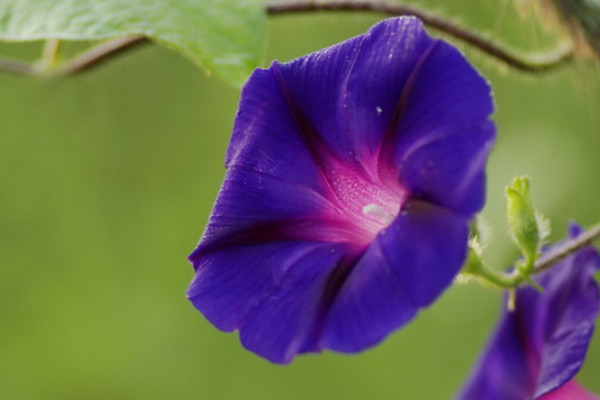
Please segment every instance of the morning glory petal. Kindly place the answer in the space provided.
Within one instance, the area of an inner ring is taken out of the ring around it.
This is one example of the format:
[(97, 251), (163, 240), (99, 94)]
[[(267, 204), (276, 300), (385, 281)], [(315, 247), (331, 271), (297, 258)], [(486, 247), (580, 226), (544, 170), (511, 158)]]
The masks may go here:
[(489, 85), (483, 78), (471, 79), (477, 73), (457, 50), (444, 43), (437, 43), (419, 67), (403, 104), (397, 127), (394, 158), (400, 172), (400, 178), (410, 190), (428, 201), (466, 213), (477, 212), (485, 202), (485, 164), (495, 138), (495, 125), (487, 119), (494, 109)]
[(345, 279), (338, 284), (341, 288), (337, 292), (323, 328), (321, 343), (323, 347), (342, 352), (357, 352), (380, 342), (391, 332), (409, 322), (418, 313), (418, 307), (411, 298), (406, 289), (395, 275), (384, 254), (380, 242), (376, 241), (367, 251)]
[(528, 286), (517, 289), (515, 312), (505, 311), (493, 337), (458, 399), (463, 400), (475, 400), (480, 399), (501, 400), (546, 399), (549, 393), (562, 393), (559, 389), (573, 379), (583, 364), (600, 308), (599, 287), (593, 276), (600, 268), (600, 256), (593, 247), (585, 247), (535, 278), (544, 289), (543, 294)]
[(451, 283), (462, 266), (467, 251), (468, 223), (469, 219), (463, 215), (425, 203), (416, 202), (410, 204), (407, 208), (385, 232), (378, 239), (381, 243), (385, 255), (396, 275), (403, 283), (415, 304), (421, 307), (429, 306)]
[(539, 400), (600, 400), (600, 397), (597, 396), (591, 393), (572, 380), (568, 382), (559, 388), (551, 392), (540, 397)]
[(348, 162), (360, 161), (373, 158), (380, 151), (382, 137), (388, 129), (407, 82), (423, 54), (435, 41), (426, 34), (420, 21), (416, 18), (408, 17), (389, 20), (375, 25), (366, 34), (304, 57), (278, 66), (279, 73), (287, 91), (299, 110), (336, 156)]
[(256, 305), (246, 317), (240, 329), (240, 336), (242, 345), (273, 362), (282, 363), (288, 363), (299, 353), (320, 351), (320, 347), (317, 341), (317, 330), (322, 318), (322, 300), (325, 294), (328, 281), (331, 272), (340, 262), (341, 251), (340, 246), (320, 246), (302, 258), (287, 270), (286, 276), (281, 279), (265, 299)]
[(323, 334), (323, 347), (346, 352), (355, 352), (377, 343), (386, 337), (389, 333), (410, 321), (422, 307), (429, 305), (447, 288), (462, 265), (466, 254), (468, 225), (466, 217), (441, 209), (431, 209), (422, 205), (414, 205), (407, 212), (400, 215), (389, 227), (382, 231), (343, 282), (328, 315)]
[(410, 88), (410, 80), (418, 70), (421, 60), (427, 57), (428, 50), (438, 42), (427, 35), (421, 22), (415, 18), (403, 18), (375, 25), (364, 37), (363, 42), (345, 86), (344, 100), (342, 104), (347, 119), (346, 134), (351, 136), (355, 144), (354, 151), (363, 158), (378, 157), (386, 135), (390, 134), (396, 123), (402, 102)]
[[(219, 193), (218, 200), (210, 217), (208, 225), (198, 248), (191, 257), (192, 262), (199, 257), (205, 248), (209, 247), (246, 244), (244, 237), (251, 236), (254, 241), (265, 241), (272, 240), (273, 236), (282, 231), (279, 227), (285, 223), (291, 224), (299, 222), (300, 218), (306, 220), (331, 210), (328, 201), (317, 192), (309, 188), (283, 180), (278, 177), (236, 166), (230, 168)], [(325, 228), (334, 228), (330, 224)], [(279, 224), (272, 223), (277, 220)], [(294, 196), (289, 195), (294, 192)]]
[(600, 269), (600, 257), (595, 249), (590, 247), (580, 251), (570, 260), (572, 262), (571, 271), (567, 268), (551, 270), (540, 279), (541, 284), (547, 289), (548, 293), (544, 303), (537, 307), (547, 314), (544, 329), (544, 338), (545, 348), (535, 396), (539, 396), (559, 387), (574, 377), (583, 364), (594, 329), (596, 319), (600, 309), (600, 297), (598, 284), (594, 278), (594, 274)]
[(328, 272), (336, 263), (340, 256), (340, 250), (334, 246), (329, 246), (319, 243), (286, 241), (273, 243), (248, 245), (230, 249), (205, 252), (196, 264), (197, 274), (188, 291), (188, 297), (196, 307), (200, 309), (211, 322), (221, 330), (230, 331), (242, 328), (249, 313), (276, 293), (279, 287), (288, 284), (289, 277), (297, 265), (310, 265), (317, 271)]
[(227, 167), (238, 167), (281, 178), (283, 180), (318, 191), (322, 190), (321, 174), (305, 138), (298, 116), (290, 105), (273, 70), (256, 70), (242, 90), (239, 110), (237, 115), (227, 156)]

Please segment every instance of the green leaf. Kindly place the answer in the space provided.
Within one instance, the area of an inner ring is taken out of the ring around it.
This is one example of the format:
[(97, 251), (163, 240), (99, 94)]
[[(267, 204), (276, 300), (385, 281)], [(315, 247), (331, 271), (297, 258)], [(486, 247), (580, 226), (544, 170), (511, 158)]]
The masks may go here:
[(180, 52), (202, 67), (230, 83), (240, 86), (258, 64), (263, 51), (266, 28), (265, 16), (260, 3), (255, 0), (45, 0), (0, 0), (0, 40), (13, 41), (29, 41), (42, 39), (91, 40), (138, 34), (144, 35), (155, 41)]

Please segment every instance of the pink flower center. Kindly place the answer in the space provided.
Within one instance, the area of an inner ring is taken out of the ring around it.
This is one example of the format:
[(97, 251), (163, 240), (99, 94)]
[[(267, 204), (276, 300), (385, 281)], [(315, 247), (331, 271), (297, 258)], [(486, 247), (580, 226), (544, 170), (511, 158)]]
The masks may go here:
[[(378, 172), (375, 161), (367, 164), (351, 166), (346, 165), (334, 160), (329, 160), (328, 165), (323, 171), (330, 190), (329, 200), (335, 207), (326, 211), (325, 218), (340, 222), (344, 228), (336, 231), (335, 240), (350, 242), (361, 246), (371, 243), (380, 231), (384, 229), (392, 223), (400, 211), (408, 196), (406, 189), (395, 179), (382, 180)], [(387, 171), (385, 175), (393, 177), (392, 171)]]

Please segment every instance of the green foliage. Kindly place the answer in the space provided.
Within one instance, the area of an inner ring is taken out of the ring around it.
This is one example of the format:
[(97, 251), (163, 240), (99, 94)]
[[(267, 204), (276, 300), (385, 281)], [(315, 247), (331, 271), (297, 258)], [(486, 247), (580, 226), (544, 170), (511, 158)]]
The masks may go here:
[(600, 57), (600, 3), (596, 0), (552, 0), (560, 17), (572, 32), (578, 32), (574, 35), (577, 40), (585, 40), (598, 57)]
[(550, 233), (549, 222), (537, 212), (531, 199), (529, 177), (519, 177), (513, 179), (512, 185), (506, 188), (508, 229), (511, 238), (521, 251), (523, 258), (515, 263), (515, 270), (508, 273), (502, 273), (485, 263), (483, 257), (483, 251), (489, 241), (489, 227), (479, 216), (471, 227), (471, 237), (469, 241), (469, 253), (466, 261), (462, 269), (460, 279), (465, 280), (475, 279), (486, 285), (497, 288), (513, 289), (523, 282), (527, 282), (540, 291), (544, 290), (530, 277), (535, 271), (535, 263), (540, 255), (540, 246), (542, 242)]
[(506, 191), (507, 201), (507, 213), (509, 234), (522, 252), (524, 259), (522, 262), (517, 263), (517, 267), (526, 277), (532, 272), (535, 262), (539, 256), (539, 248), (541, 241), (549, 234), (549, 225), (545, 219), (536, 211), (531, 199), (530, 186), (530, 182), (528, 177), (519, 177), (514, 179), (511, 186), (507, 187)]
[(139, 0), (102, 0), (98, 1), (74, 0), (2, 0), (0, 4), (0, 39), (8, 41), (30, 41), (43, 39), (90, 40), (137, 34), (143, 34), (155, 41), (180, 52), (199, 65), (228, 82), (238, 86), (243, 83), (252, 69), (256, 67), (262, 54), (265, 37), (265, 17), (259, 2), (254, 0), (157, 0), (153, 1)]

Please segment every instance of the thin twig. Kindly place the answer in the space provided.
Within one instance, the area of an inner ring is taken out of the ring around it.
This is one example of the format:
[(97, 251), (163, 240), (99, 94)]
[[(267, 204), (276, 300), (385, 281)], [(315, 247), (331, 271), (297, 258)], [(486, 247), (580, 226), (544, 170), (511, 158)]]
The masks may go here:
[(108, 41), (91, 48), (59, 68), (56, 73), (63, 74), (72, 74), (85, 71), (92, 67), (97, 66), (107, 60), (122, 53), (123, 52), (141, 44), (150, 42), (144, 35), (134, 35), (119, 38)]
[(534, 274), (544, 271), (561, 260), (579, 250), (599, 238), (600, 238), (600, 224), (597, 224), (576, 237), (565, 242), (554, 250), (548, 253), (537, 261), (534, 266)]
[[(100, 65), (104, 62), (132, 48), (145, 43), (149, 43), (149, 41), (144, 35), (134, 35), (109, 40), (91, 48), (72, 59), (54, 70), (51, 65), (30, 64), (20, 61), (0, 58), (0, 71), (26, 76), (47, 75), (70, 75), (86, 71), (91, 68)], [(43, 52), (42, 62), (48, 59), (53, 60), (58, 50), (58, 41), (53, 41), (47, 42)]]
[(418, 17), (427, 25), (446, 33), (475, 47), (517, 69), (527, 72), (542, 72), (553, 68), (573, 58), (573, 50), (571, 45), (561, 47), (555, 51), (545, 55), (539, 55), (528, 59), (520, 55), (515, 54), (502, 46), (475, 32), (466, 29), (444, 18), (410, 5), (374, 0), (323, 0), (319, 1), (295, 0), (287, 0), (285, 1), (268, 2), (264, 4), (267, 14), (276, 15), (300, 12), (319, 11), (370, 11), (393, 15), (409, 15)]
[(7, 59), (0, 59), (0, 70), (6, 72), (13, 74), (26, 76), (30, 76), (35, 75), (36, 69), (30, 64), (19, 61)]

